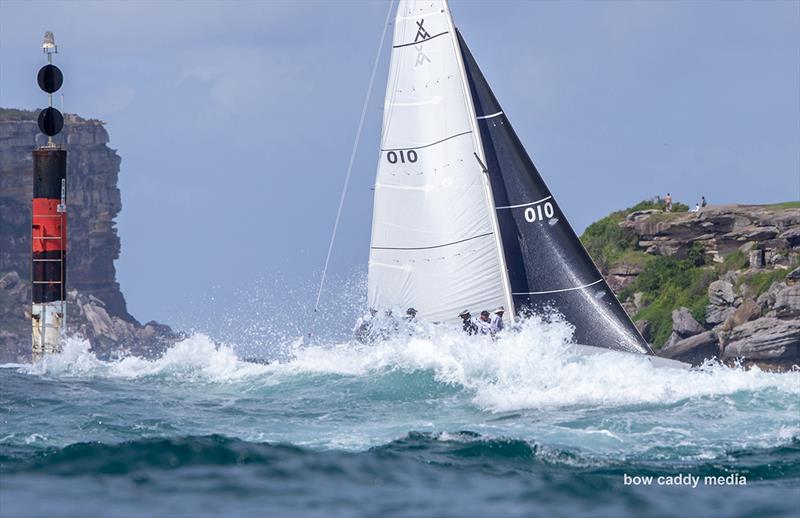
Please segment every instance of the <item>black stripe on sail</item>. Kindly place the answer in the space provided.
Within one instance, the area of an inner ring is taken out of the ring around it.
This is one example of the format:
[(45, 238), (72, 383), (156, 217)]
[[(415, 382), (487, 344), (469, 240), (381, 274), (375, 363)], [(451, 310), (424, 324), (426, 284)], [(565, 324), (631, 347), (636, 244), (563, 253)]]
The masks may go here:
[(449, 31), (445, 31), (434, 35), (424, 39), (418, 41), (407, 43), (395, 45), (394, 44), (393, 48), (400, 48), (410, 46), (414, 46), (423, 44), (433, 39), (438, 37), (449, 33)]
[(464, 132), (458, 133), (432, 143), (424, 145), (412, 147), (396, 148), (389, 148), (381, 149), (381, 152), (398, 151), (414, 150), (426, 148), (439, 144), (460, 136), (467, 135), (472, 133), (472, 131), (466, 131)]
[(488, 236), (493, 235), (493, 233), (489, 232), (464, 239), (443, 244), (423, 247), (390, 247), (372, 246), (371, 249), (380, 250), (420, 250), (433, 249), (445, 247), (450, 246), (461, 243)]
[(501, 107), (458, 30), (458, 38), (476, 113), (497, 116), (477, 119), (495, 206), (499, 229), (515, 306), (537, 311), (549, 308), (558, 310), (575, 328), (575, 339), (580, 343), (613, 349), (653, 354), (648, 345), (643, 339), (606, 283), (597, 268), (568, 223), (510, 124)]

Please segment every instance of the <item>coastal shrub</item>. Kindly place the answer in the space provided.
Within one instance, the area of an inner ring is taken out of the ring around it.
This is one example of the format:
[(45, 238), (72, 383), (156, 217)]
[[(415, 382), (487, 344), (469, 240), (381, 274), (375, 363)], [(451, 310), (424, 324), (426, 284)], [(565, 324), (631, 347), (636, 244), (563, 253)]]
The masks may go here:
[(614, 263), (622, 252), (635, 249), (636, 237), (634, 233), (627, 229), (621, 227), (619, 223), (624, 220), (624, 213), (616, 212), (594, 223), (588, 227), (581, 237), (581, 241), (599, 268), (605, 272)]
[(664, 206), (663, 200), (658, 196), (648, 200), (643, 200), (639, 202), (633, 206), (625, 210), (626, 215), (633, 212), (656, 209), (659, 210), (663, 210)]
[(643, 301), (646, 305), (634, 318), (649, 320), (651, 324), (652, 342), (658, 347), (662, 346), (670, 336), (672, 329), (672, 311), (680, 307), (687, 307), (695, 319), (702, 324), (705, 322), (705, 307), (708, 303), (707, 290), (709, 283), (716, 278), (716, 270), (711, 267), (695, 267), (695, 259), (679, 259), (669, 256), (659, 256), (649, 261), (642, 272), (633, 283), (620, 293), (620, 298), (624, 300), (637, 292), (643, 292)]
[[(678, 259), (670, 256), (656, 257), (646, 263), (645, 268), (633, 283), (620, 293), (620, 299), (624, 300), (641, 291), (645, 307), (635, 315), (636, 319), (651, 320), (652, 343), (657, 347), (662, 346), (670, 336), (672, 329), (672, 311), (681, 307), (688, 308), (696, 320), (705, 325), (705, 309), (709, 302), (707, 292), (709, 284), (727, 271), (747, 267), (747, 259), (742, 252), (737, 251), (730, 255), (722, 265), (707, 266), (700, 245), (692, 246), (687, 259)], [(745, 291), (747, 296), (756, 298), (767, 290), (773, 283), (782, 279), (787, 275), (787, 270), (777, 269), (756, 272), (741, 277), (737, 284), (736, 291)]]
[(655, 258), (651, 255), (639, 250), (626, 250), (619, 253), (619, 254), (613, 264), (620, 264), (635, 265), (644, 267), (649, 262)]
[(756, 298), (763, 293), (768, 290), (771, 285), (775, 282), (783, 279), (787, 275), (788, 270), (779, 269), (756, 272), (740, 279), (737, 284), (746, 286), (746, 294), (753, 298)]
[(723, 274), (727, 272), (742, 269), (748, 267), (749, 263), (749, 256), (740, 250), (736, 250), (725, 258), (720, 268), (720, 274)]
[(687, 255), (687, 259), (693, 266), (698, 267), (702, 266), (706, 264), (706, 256), (704, 247), (699, 243), (695, 241), (690, 248)]

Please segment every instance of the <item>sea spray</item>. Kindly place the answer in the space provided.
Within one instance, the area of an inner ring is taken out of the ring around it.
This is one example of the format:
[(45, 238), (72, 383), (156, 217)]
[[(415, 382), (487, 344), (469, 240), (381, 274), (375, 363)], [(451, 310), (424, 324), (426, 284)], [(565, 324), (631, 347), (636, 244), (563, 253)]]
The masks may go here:
[(571, 328), (562, 321), (533, 317), (495, 340), (485, 337), (471, 337), (445, 326), (419, 326), (413, 334), (401, 333), (386, 341), (368, 345), (349, 342), (305, 346), (301, 337), (281, 346), (289, 352), (289, 358), (264, 365), (243, 361), (235, 354), (235, 346), (216, 343), (206, 335), (196, 334), (178, 343), (156, 360), (129, 357), (103, 362), (90, 353), (88, 342), (75, 338), (67, 340), (63, 353), (21, 368), (31, 374), (61, 377), (91, 377), (133, 379), (153, 377), (191, 382), (235, 383), (254, 378), (264, 378), (276, 383), (311, 374), (374, 378), (391, 372), (428, 373), (437, 383), (460, 387), (480, 410), (495, 412), (580, 406), (609, 406), (676, 403), (691, 398), (726, 395), (772, 389), (789, 397), (800, 396), (800, 371), (779, 374), (769, 373), (757, 369), (732, 368), (712, 362), (691, 370), (655, 368), (642, 356), (611, 351), (586, 357), (571, 347)]

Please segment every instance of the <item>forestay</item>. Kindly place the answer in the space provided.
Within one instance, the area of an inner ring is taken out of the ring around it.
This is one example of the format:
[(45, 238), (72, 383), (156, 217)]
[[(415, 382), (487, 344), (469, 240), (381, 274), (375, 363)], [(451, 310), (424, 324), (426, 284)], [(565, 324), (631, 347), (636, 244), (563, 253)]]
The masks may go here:
[(433, 321), (454, 320), (462, 308), (476, 310), (509, 304), (509, 293), (495, 229), (486, 179), (476, 155), (480, 151), (471, 101), (463, 76), (463, 67), (454, 29), (445, 2), (401, 1), (397, 13), (385, 105), (380, 160), (375, 188), (373, 221), (369, 267), (369, 304), (380, 307), (413, 306), (419, 310), (419, 317)]

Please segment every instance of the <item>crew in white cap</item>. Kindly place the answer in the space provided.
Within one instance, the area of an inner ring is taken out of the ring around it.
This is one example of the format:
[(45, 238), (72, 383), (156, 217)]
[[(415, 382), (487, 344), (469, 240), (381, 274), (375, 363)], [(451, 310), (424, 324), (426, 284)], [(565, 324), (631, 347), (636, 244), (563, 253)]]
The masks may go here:
[(493, 335), (501, 331), (505, 328), (503, 320), (503, 317), (505, 310), (503, 306), (500, 306), (492, 312), (491, 321), (491, 331)]

